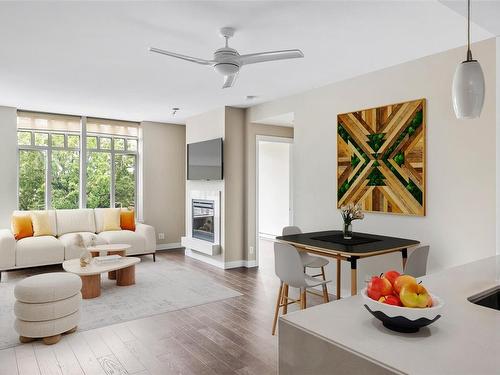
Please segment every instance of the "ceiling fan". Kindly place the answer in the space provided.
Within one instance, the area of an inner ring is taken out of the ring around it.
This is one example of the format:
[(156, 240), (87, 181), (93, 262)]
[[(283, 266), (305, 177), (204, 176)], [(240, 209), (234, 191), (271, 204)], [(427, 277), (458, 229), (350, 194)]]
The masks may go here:
[(305, 57), (304, 54), (298, 49), (274, 51), (255, 53), (251, 54), (241, 55), (234, 49), (228, 46), (228, 40), (234, 35), (235, 29), (230, 27), (225, 27), (220, 30), (220, 34), (225, 40), (225, 46), (214, 51), (213, 60), (207, 60), (180, 54), (152, 47), (149, 50), (153, 52), (196, 63), (201, 65), (205, 65), (213, 67), (215, 71), (225, 77), (222, 88), (228, 88), (233, 86), (239, 71), (242, 66), (252, 64), (271, 61)]

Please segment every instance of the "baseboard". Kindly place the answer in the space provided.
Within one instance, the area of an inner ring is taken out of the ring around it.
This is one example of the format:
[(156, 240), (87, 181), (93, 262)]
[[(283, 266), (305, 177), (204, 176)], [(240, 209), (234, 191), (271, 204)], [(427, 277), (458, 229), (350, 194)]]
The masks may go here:
[(186, 247), (185, 252), (185, 256), (191, 257), (192, 258), (206, 263), (217, 267), (223, 269), (225, 269), (223, 261), (219, 260), (207, 255), (192, 250)]
[(225, 265), (225, 269), (229, 269), (234, 268), (244, 267), (248, 268), (257, 267), (258, 265), (256, 260), (238, 260), (240, 261), (226, 262)]
[(182, 247), (181, 243), (179, 242), (179, 243), (156, 244), (156, 250), (166, 250), (177, 249)]
[(244, 267), (248, 268), (257, 267), (258, 265), (256, 260), (242, 260), (229, 262), (225, 262), (192, 250), (187, 248), (185, 250), (185, 255), (197, 260), (199, 260), (222, 269), (230, 269), (235, 268)]

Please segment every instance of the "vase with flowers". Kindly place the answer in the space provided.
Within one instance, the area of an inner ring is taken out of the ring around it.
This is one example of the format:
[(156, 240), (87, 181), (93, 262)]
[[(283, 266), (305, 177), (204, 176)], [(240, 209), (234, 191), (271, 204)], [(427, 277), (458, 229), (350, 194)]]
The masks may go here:
[(350, 203), (341, 207), (341, 214), (344, 222), (343, 229), (343, 235), (344, 239), (352, 239), (352, 221), (357, 220), (361, 220), (365, 217), (361, 209), (361, 205), (357, 204)]

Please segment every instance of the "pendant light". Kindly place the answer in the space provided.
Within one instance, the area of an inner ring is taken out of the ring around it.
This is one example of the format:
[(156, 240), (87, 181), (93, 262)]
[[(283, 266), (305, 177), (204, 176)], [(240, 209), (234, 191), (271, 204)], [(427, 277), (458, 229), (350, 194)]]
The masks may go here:
[(468, 33), (467, 52), (467, 59), (457, 66), (453, 80), (452, 93), (452, 98), (455, 114), (458, 119), (473, 119), (479, 117), (484, 103), (485, 89), (485, 83), (482, 69), (478, 61), (473, 59), (470, 47), (470, 0), (468, 0), (467, 33)]

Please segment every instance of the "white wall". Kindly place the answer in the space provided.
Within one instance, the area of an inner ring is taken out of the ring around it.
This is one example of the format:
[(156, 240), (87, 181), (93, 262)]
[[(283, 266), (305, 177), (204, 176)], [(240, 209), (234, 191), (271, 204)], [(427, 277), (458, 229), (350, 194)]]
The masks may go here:
[[(500, 160), (500, 37), (497, 37), (496, 40), (496, 161)], [(500, 162), (497, 162), (496, 167), (496, 251), (500, 256)]]
[(2, 141), (2, 147), (0, 147), (0, 174), (1, 178), (0, 187), (0, 228), (10, 228), (10, 218), (14, 210), (17, 209), (17, 115), (16, 108), (0, 106), (0, 137)]
[[(341, 218), (336, 206), (336, 114), (421, 98), (427, 98), (427, 216), (421, 217), (368, 213), (363, 221), (354, 223), (355, 230), (417, 239), (431, 246), (429, 265), (430, 272), (495, 254), (495, 102), (495, 39), (473, 45), (474, 56), (481, 62), (486, 77), (486, 99), (481, 119), (460, 121), (455, 118), (451, 102), (451, 84), (455, 67), (464, 57), (464, 48), (452, 50), (309, 91), (305, 93), (252, 107), (248, 114), (250, 121), (288, 112), (295, 112), (294, 134), (293, 187), (295, 223), (307, 231), (341, 228)], [(400, 267), (398, 256), (387, 256), (378, 266), (369, 260), (361, 261), (358, 283), (362, 283), (369, 274), (375, 274), (389, 265)], [(349, 267), (343, 265), (343, 289), (349, 286)]]
[(283, 226), (289, 226), (290, 190), (290, 143), (279, 142), (259, 141), (258, 150), (259, 169), (258, 173), (259, 189), (258, 195), (259, 199), (259, 232), (265, 234), (277, 236), (281, 234)]

